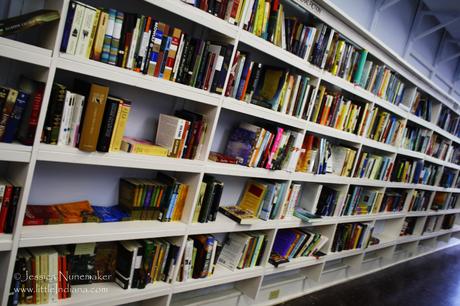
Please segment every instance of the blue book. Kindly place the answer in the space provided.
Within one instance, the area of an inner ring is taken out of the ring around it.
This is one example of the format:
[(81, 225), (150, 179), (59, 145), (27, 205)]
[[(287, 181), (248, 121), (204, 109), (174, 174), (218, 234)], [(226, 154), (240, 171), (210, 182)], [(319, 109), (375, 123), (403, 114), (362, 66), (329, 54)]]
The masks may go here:
[(108, 28), (106, 33), (104, 37), (103, 47), (100, 61), (105, 63), (109, 62), (112, 39), (113, 31), (117, 14), (116, 10), (112, 8), (108, 10), (109, 15)]
[(61, 43), (60, 51), (64, 53), (66, 52), (71, 30), (75, 12), (76, 8), (78, 4), (72, 1), (71, 1), (68, 9), (67, 16), (63, 33), (63, 35)]
[(22, 117), (27, 105), (30, 96), (23, 92), (19, 92), (15, 102), (14, 107), (8, 119), (3, 137), (2, 142), (10, 143), (14, 140)]
[(101, 206), (92, 206), (92, 208), (95, 214), (100, 220), (102, 222), (116, 222), (120, 221), (127, 220), (130, 218), (129, 214), (124, 212), (118, 208), (118, 206), (103, 207)]

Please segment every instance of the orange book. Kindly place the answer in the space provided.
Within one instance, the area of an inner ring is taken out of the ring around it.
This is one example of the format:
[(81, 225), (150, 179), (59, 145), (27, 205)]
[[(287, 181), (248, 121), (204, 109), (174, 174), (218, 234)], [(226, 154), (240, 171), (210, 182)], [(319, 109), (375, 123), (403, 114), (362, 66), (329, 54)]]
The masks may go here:
[(181, 184), (179, 193), (177, 203), (174, 208), (174, 210), (172, 216), (172, 221), (179, 221), (181, 218), (187, 196), (189, 186), (185, 184)]
[(245, 97), (249, 82), (251, 76), (254, 63), (255, 62), (251, 62), (250, 66), (249, 67), (249, 71), (248, 69), (247, 75), (243, 89), (240, 98), (239, 96), (239, 100), (245, 101)]
[(88, 200), (84, 200), (86, 201), (81, 201), (73, 202), (62, 204), (56, 204), (54, 205), (61, 214), (65, 223), (75, 223), (92, 222), (96, 222), (97, 218), (94, 214), (93, 210)]
[(301, 172), (306, 172), (308, 165), (307, 161), (308, 153), (312, 148), (313, 146), (314, 136), (310, 134), (311, 135), (306, 135), (304, 141), (298, 162), (297, 164), (296, 171)]

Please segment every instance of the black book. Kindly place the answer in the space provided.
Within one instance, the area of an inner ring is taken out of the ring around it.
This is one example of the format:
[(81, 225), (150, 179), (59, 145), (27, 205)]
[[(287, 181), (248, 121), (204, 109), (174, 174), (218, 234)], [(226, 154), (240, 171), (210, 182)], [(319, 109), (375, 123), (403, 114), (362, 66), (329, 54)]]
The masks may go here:
[(79, 144), (80, 137), (83, 127), (83, 123), (85, 116), (89, 94), (91, 89), (91, 83), (84, 81), (80, 79), (75, 79), (74, 82), (73, 86), (74, 92), (81, 95), (85, 97), (85, 103), (83, 104), (83, 108), (80, 121), (78, 134), (79, 138), (77, 142), (77, 147)]
[(62, 115), (66, 92), (66, 86), (56, 83), (54, 83), (52, 91), (50, 101), (48, 108), (43, 131), (43, 137), (42, 141), (49, 144), (57, 144)]
[(216, 185), (215, 178), (211, 176), (207, 175), (205, 175), (203, 181), (207, 184), (200, 212), (198, 219), (198, 222), (202, 223), (206, 223), (208, 221), (208, 217), (212, 206), (214, 196), (216, 191), (215, 189)]
[(17, 16), (2, 20), (0, 20), (0, 36), (7, 36), (28, 30), (28, 29), (39, 26), (43, 24), (51, 22), (59, 19), (59, 12), (56, 10), (49, 10), (43, 9), (28, 13), (23, 15)]
[(130, 288), (133, 281), (134, 271), (136, 260), (138, 253), (138, 249), (142, 247), (140, 244), (135, 241), (121, 241), (118, 245), (117, 258), (117, 262), (115, 274), (115, 282), (119, 285), (124, 289)]
[(126, 34), (130, 33), (132, 34), (137, 21), (137, 15), (132, 13), (125, 13), (124, 19), (122, 27), (121, 36), (119, 42), (119, 44), (117, 60), (116, 66), (121, 67), (123, 66), (123, 62), (125, 57), (125, 52), (128, 51), (129, 53), (129, 48), (127, 51), (125, 48), (126, 41), (131, 38)]
[(142, 269), (143, 269), (142, 265), (137, 263), (142, 263), (144, 252), (143, 246), (139, 244), (135, 261), (133, 269), (133, 274), (131, 288), (136, 288), (141, 289), (146, 286), (145, 285), (145, 279), (143, 276)]
[(118, 109), (120, 104), (123, 103), (123, 100), (118, 98), (108, 96), (107, 100), (102, 121), (98, 140), (97, 147), (97, 151), (102, 152), (109, 152), (110, 145), (113, 134)]
[(13, 231), (15, 218), (21, 192), (21, 187), (15, 186), (13, 188), (11, 204), (9, 209), (4, 230), (5, 233), (12, 233)]
[(214, 192), (208, 216), (208, 221), (215, 221), (216, 219), (217, 213), (219, 209), (220, 200), (223, 192), (224, 184), (223, 182), (216, 180), (214, 182), (215, 186), (214, 187)]

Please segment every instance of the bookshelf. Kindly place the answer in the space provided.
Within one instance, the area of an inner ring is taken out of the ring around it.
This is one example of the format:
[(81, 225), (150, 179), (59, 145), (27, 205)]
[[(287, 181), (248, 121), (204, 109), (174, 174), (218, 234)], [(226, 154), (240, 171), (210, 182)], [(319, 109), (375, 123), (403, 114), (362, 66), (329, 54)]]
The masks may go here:
[[(145, 136), (154, 128), (145, 114), (169, 113), (184, 106), (208, 116), (209, 124), (200, 158), (195, 160), (148, 156), (119, 152), (103, 153), (97, 152), (87, 153), (72, 147), (43, 144), (37, 131), (32, 146), (0, 143), (0, 173), (23, 186), (12, 234), (0, 234), (0, 269), (7, 272), (0, 275), (1, 305), (6, 304), (18, 248), (59, 245), (63, 244), (168, 237), (174, 237), (179, 243), (182, 255), (188, 236), (200, 234), (222, 234), (234, 232), (264, 232), (269, 240), (260, 266), (232, 271), (218, 266), (211, 277), (170, 283), (159, 282), (142, 289), (124, 290), (114, 283), (92, 284), (102, 292), (82, 293), (88, 285), (76, 286), (83, 289), (62, 303), (72, 305), (126, 304), (133, 303), (160, 305), (215, 305), (224, 302), (229, 305), (271, 305), (404, 262), (460, 243), (460, 187), (455, 185), (459, 175), (460, 166), (456, 160), (444, 160), (419, 152), (403, 148), (398, 141), (394, 145), (313, 122), (310, 117), (299, 118), (193, 87), (148, 76), (121, 68), (59, 52), (69, 0), (45, 0), (45, 7), (58, 9), (61, 13), (60, 23), (46, 29), (42, 41), (36, 42), (0, 38), (0, 66), (16, 72), (0, 76), (2, 83), (13, 83), (18, 73), (29, 71), (32, 76), (46, 84), (37, 130), (42, 131), (53, 82), (69, 82), (77, 77), (106, 85), (132, 100), (136, 109), (126, 130), (130, 133)], [(232, 60), (237, 49), (254, 53), (258, 61), (292, 69), (308, 76), (314, 88), (324, 85), (362, 105), (367, 104), (395, 116), (406, 125), (425, 129), (459, 150), (460, 138), (437, 125), (443, 109), (450, 111), (453, 117), (459, 116), (454, 100), (412, 68), (370, 34), (358, 26), (327, 0), (314, 1), (292, 0), (282, 1), (298, 16), (307, 12), (327, 23), (356, 44), (368, 50), (372, 60), (386, 64), (399, 74), (404, 82), (430, 99), (433, 110), (430, 122), (410, 112), (412, 104), (395, 105), (245, 30), (191, 6), (179, 0), (137, 0), (129, 7), (122, 1), (87, 0), (83, 2), (92, 5), (117, 8), (156, 16), (203, 37), (234, 45)], [(248, 178), (262, 178), (267, 180), (301, 184), (304, 190), (301, 206), (314, 212), (322, 189), (328, 186), (346, 195), (353, 185), (383, 192), (389, 191), (406, 192), (407, 197), (401, 210), (342, 216), (337, 209), (330, 215), (308, 225), (295, 217), (265, 221), (259, 220), (251, 225), (240, 225), (218, 212), (216, 222), (191, 223), (203, 174), (212, 174), (224, 181), (228, 188), (221, 201), (224, 206), (234, 203)], [(356, 149), (356, 157), (350, 177), (263, 169), (208, 161), (209, 151), (222, 152), (231, 127), (240, 122), (272, 122), (305, 135), (309, 133)], [(121, 176), (154, 174), (159, 171), (173, 173), (190, 186), (183, 214), (179, 222), (131, 221), (117, 223), (98, 223), (21, 226), (27, 203), (58, 203), (71, 200), (83, 194), (93, 202), (108, 205), (115, 203), (117, 181)], [(356, 162), (362, 153), (370, 153), (390, 158), (394, 162), (399, 158), (421, 161), (440, 169), (433, 185), (353, 177)], [(324, 248), (326, 255), (319, 258), (300, 257), (278, 267), (271, 265), (268, 260), (275, 236), (279, 229), (302, 228), (325, 235), (330, 239)], [(373, 225), (380, 242), (370, 246), (335, 252), (331, 251), (333, 238), (339, 225), (359, 222)], [(422, 233), (428, 217), (444, 218), (447, 214), (456, 214), (456, 220), (452, 228)], [(427, 210), (409, 211), (409, 199), (416, 190), (428, 193)], [(436, 193), (447, 193), (446, 204), (451, 199), (456, 206), (430, 210)], [(415, 226), (412, 235), (398, 236), (406, 218), (414, 218)], [(438, 186), (445, 168), (455, 174), (451, 187)], [(243, 15), (249, 13), (246, 5)]]

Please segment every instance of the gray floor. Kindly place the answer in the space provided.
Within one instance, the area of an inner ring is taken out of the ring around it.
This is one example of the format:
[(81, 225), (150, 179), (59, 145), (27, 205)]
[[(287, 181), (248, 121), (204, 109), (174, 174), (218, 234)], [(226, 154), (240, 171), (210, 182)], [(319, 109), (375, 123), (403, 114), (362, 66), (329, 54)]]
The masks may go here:
[(372, 305), (393, 306), (460, 306), (460, 245), (413, 260), (361, 278), (319, 291), (283, 304), (283, 306), (305, 306), (309, 305), (324, 306), (330, 305), (337, 306), (368, 306)]

